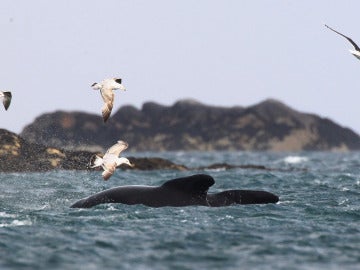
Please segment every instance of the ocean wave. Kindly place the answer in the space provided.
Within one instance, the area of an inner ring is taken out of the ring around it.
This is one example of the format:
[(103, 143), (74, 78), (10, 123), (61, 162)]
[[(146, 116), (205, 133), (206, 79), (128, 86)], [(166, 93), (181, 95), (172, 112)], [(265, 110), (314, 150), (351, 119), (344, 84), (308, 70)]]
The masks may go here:
[(3, 218), (13, 218), (17, 216), (15, 214), (11, 214), (4, 212), (0, 212), (0, 217)]
[(32, 225), (32, 222), (29, 220), (13, 220), (12, 222), (8, 223), (0, 223), (0, 227), (11, 227), (24, 226), (28, 226)]
[(297, 156), (288, 156), (284, 158), (284, 162), (290, 164), (296, 164), (306, 162), (308, 161), (308, 158), (307, 157)]

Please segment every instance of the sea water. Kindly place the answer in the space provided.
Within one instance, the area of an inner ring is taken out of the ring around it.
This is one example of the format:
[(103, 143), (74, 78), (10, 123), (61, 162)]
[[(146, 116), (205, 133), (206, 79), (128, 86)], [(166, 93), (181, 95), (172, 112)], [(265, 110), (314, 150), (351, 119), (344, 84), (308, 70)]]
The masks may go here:
[[(303, 152), (299, 153), (233, 152), (172, 152), (168, 153), (137, 153), (138, 156), (158, 156), (192, 167), (196, 167), (225, 162), (236, 165), (263, 165), (272, 170), (244, 169), (230, 169), (177, 171), (167, 170), (143, 171), (117, 170), (109, 181), (103, 181), (99, 171), (54, 171), (42, 173), (0, 173), (0, 269), (218, 269), (360, 269), (360, 153)], [(70, 209), (69, 205), (82, 198), (111, 187), (133, 184), (158, 185), (169, 179), (190, 175), (197, 173), (206, 173), (212, 175), (216, 182), (208, 192), (216, 192), (228, 189), (255, 189), (273, 192), (280, 197), (280, 203), (263, 205), (236, 205), (218, 208), (200, 206), (152, 208), (141, 205), (103, 204), (90, 209)]]

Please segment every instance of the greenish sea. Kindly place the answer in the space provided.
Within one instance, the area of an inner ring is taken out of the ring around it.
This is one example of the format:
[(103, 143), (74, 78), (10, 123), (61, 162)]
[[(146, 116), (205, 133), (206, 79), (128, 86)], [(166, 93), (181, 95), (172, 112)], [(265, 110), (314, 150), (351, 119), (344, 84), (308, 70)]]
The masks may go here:
[(138, 153), (139, 156), (158, 156), (192, 167), (208, 165), (216, 162), (244, 165), (248, 164), (263, 165), (274, 170), (240, 169), (226, 170), (222, 169), (201, 171), (213, 176), (216, 182), (208, 192), (217, 192), (226, 189), (256, 189), (269, 191), (281, 197), (279, 204), (257, 205), (236, 205), (220, 208), (212, 208), (200, 206), (152, 208), (141, 205), (104, 204), (90, 209), (70, 209), (69, 205), (82, 198), (111, 187), (133, 184), (158, 185), (169, 179), (194, 174), (200, 171), (175, 171), (167, 170), (145, 171), (127, 171), (117, 170), (109, 181), (103, 181), (100, 172), (88, 171), (55, 171), (43, 173), (0, 173), (0, 269), (218, 269), (360, 269), (360, 153), (302, 152), (298, 153), (236, 152), (168, 152), (164, 153)]

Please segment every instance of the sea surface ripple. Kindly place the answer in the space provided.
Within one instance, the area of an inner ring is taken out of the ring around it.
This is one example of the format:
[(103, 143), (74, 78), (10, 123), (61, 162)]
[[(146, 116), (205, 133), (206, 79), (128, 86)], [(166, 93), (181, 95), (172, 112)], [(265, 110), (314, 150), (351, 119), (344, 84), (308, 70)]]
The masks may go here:
[[(360, 269), (360, 153), (301, 152), (297, 153), (237, 152), (167, 152), (163, 153), (136, 153), (140, 156), (160, 156), (190, 167), (196, 167), (225, 162), (237, 165), (263, 165), (272, 170), (247, 169), (175, 171), (167, 170), (145, 171), (126, 171), (118, 170), (108, 182), (103, 181), (99, 172), (81, 171), (55, 171), (43, 173), (0, 173), (0, 269), (241, 269)], [(196, 173), (206, 173), (212, 175), (217, 183), (208, 192), (214, 192), (226, 189), (258, 189), (273, 192), (281, 198), (279, 204), (257, 205), (237, 205), (221, 208), (211, 208), (200, 206), (152, 208), (141, 205), (104, 204), (90, 209), (70, 209), (70, 205), (81, 198), (111, 187), (132, 184), (159, 185), (167, 180)]]

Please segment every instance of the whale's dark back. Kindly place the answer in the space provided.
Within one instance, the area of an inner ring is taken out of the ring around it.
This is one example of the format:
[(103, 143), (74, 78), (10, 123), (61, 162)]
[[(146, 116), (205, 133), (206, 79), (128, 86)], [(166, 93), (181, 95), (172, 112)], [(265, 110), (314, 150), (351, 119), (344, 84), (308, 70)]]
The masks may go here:
[(227, 206), (233, 204), (259, 204), (276, 203), (279, 201), (279, 197), (272, 193), (266, 191), (248, 190), (227, 190), (222, 192), (212, 194), (208, 194), (207, 197), (209, 205), (214, 207)]
[(138, 204), (142, 204), (153, 207), (174, 206), (203, 205), (207, 205), (207, 192), (210, 186), (214, 184), (214, 180), (211, 176), (203, 174), (189, 176), (173, 179), (166, 182), (162, 185), (157, 187), (151, 186), (122, 186), (106, 190), (95, 194), (87, 198), (78, 201), (71, 206), (73, 208), (88, 208), (100, 204), (109, 203)]
[(100, 192), (76, 202), (70, 207), (77, 208), (88, 208), (100, 204), (108, 203), (141, 204), (152, 207), (177, 206), (183, 206), (198, 205), (218, 207), (234, 204), (252, 204), (275, 203), (280, 199), (274, 194), (264, 191), (240, 190), (229, 190), (212, 194), (207, 194), (208, 190), (215, 182), (211, 176), (202, 174), (195, 175), (173, 179), (166, 182), (160, 186), (122, 186), (110, 189)]
[(172, 190), (188, 194), (197, 195), (206, 195), (209, 188), (211, 186), (215, 183), (214, 179), (210, 175), (202, 174), (196, 174), (198, 175), (193, 175), (191, 176), (178, 178), (165, 182), (161, 187), (168, 190)]

